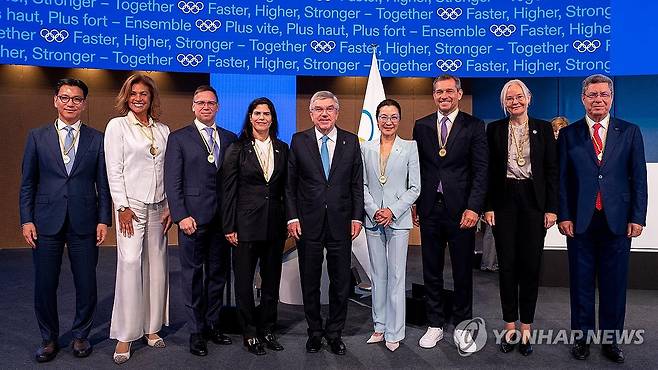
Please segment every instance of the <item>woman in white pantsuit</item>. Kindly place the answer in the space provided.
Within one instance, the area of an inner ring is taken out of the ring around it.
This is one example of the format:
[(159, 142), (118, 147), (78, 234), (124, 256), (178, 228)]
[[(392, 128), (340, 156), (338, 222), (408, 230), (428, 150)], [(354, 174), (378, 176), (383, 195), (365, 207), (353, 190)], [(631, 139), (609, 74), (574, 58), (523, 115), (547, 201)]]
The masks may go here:
[(158, 333), (163, 325), (168, 325), (169, 287), (168, 280), (167, 231), (172, 224), (164, 190), (164, 155), (170, 130), (167, 126), (157, 121), (160, 105), (158, 90), (154, 81), (149, 76), (134, 74), (125, 81), (118, 95), (116, 108), (123, 116), (110, 119), (105, 132), (105, 153), (110, 190), (117, 215), (117, 271), (114, 303), (109, 337), (118, 341), (113, 358), (118, 365), (130, 359), (130, 344), (143, 336), (150, 347), (164, 348), (165, 343)]
[(362, 143), (361, 147), (364, 167), (364, 196), (366, 216), (364, 222), (372, 271), (372, 291), (374, 332), (366, 343), (375, 343), (386, 341), (386, 347), (392, 351), (396, 350), (405, 335), (405, 285), (406, 263), (409, 233), (412, 226), (411, 207), (420, 193), (420, 175), (417, 142), (398, 138), (397, 133), (401, 116), (400, 104), (393, 99), (386, 99), (378, 105), (376, 113), (378, 125), (381, 135), (380, 139)]

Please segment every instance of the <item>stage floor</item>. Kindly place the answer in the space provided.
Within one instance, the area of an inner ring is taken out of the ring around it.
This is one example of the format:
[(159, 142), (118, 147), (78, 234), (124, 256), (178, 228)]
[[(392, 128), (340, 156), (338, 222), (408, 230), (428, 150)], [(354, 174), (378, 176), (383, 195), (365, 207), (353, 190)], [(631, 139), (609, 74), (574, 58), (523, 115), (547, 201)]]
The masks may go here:
[[(497, 278), (497, 273), (474, 270), (474, 315), (485, 319), (488, 338), (484, 348), (468, 357), (461, 357), (453, 343), (450, 326), (445, 338), (433, 349), (422, 349), (416, 344), (425, 331), (424, 327), (407, 326), (405, 339), (398, 350), (391, 354), (383, 344), (365, 344), (373, 329), (368, 297), (350, 302), (347, 321), (343, 336), (348, 350), (345, 356), (334, 356), (325, 345), (323, 351), (312, 355), (305, 352), (306, 324), (301, 306), (279, 305), (279, 339), (286, 350), (257, 357), (247, 352), (241, 344), (241, 336), (232, 335), (234, 344), (230, 346), (209, 345), (209, 355), (202, 358), (191, 355), (188, 350), (188, 332), (185, 326), (180, 285), (180, 267), (177, 248), (173, 246), (170, 250), (170, 326), (162, 331), (167, 345), (165, 349), (152, 349), (141, 343), (134, 344), (132, 358), (121, 368), (222, 368), (289, 369), (328, 368), (334, 369), (433, 368), (492, 368), (515, 367), (550, 368), (600, 367), (620, 368), (603, 358), (598, 345), (592, 345), (590, 358), (586, 361), (578, 361), (571, 358), (566, 344), (535, 345), (532, 356), (524, 357), (517, 352), (505, 354), (499, 352), (492, 330), (502, 328)], [(0, 251), (0, 279), (2, 286), (0, 305), (0, 368), (37, 368), (32, 354), (41, 341), (33, 309), (33, 270), (30, 249), (6, 249)], [(39, 368), (71, 368), (118, 369), (111, 359), (115, 342), (108, 339), (113, 298), (116, 263), (116, 252), (114, 248), (101, 248), (98, 269), (98, 309), (90, 340), (94, 346), (94, 351), (90, 357), (83, 359), (74, 358), (68, 345), (71, 339), (69, 329), (73, 317), (75, 297), (68, 259), (64, 258), (60, 280), (59, 301), (61, 333), (60, 344), (63, 348), (53, 362), (39, 366)], [(627, 359), (624, 367), (649, 369), (658, 366), (658, 292), (646, 290), (629, 290), (626, 317), (626, 329), (644, 330), (644, 343), (623, 346)], [(534, 329), (569, 329), (569, 289), (541, 287)], [(407, 287), (414, 283), (423, 283), (419, 248), (410, 248), (407, 273)], [(450, 276), (447, 272), (446, 279), (449, 288)]]

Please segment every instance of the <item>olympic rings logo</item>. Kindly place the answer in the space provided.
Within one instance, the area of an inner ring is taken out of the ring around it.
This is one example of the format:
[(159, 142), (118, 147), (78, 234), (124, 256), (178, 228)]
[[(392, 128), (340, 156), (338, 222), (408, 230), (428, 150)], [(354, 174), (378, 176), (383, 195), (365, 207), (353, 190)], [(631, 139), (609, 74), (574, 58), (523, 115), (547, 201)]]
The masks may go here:
[(436, 12), (439, 17), (444, 20), (455, 20), (461, 16), (462, 14), (462, 9), (460, 8), (438, 8)]
[(516, 31), (516, 26), (513, 24), (508, 25), (502, 24), (500, 25), (492, 24), (489, 29), (491, 33), (497, 37), (502, 37), (500, 36), (509, 37)]
[(323, 40), (319, 41), (313, 40), (310, 44), (311, 48), (317, 53), (328, 53), (332, 51), (336, 46), (336, 43), (333, 41), (325, 41)]
[(217, 20), (209, 20), (197, 19), (195, 23), (196, 27), (201, 31), (204, 32), (216, 32), (221, 26), (221, 21)]
[(188, 67), (195, 67), (199, 65), (203, 60), (202, 56), (198, 54), (178, 54), (177, 57), (177, 61), (183, 66)]
[(59, 30), (55, 29), (49, 30), (44, 28), (40, 30), (40, 35), (45, 41), (50, 42), (54, 42), (61, 43), (69, 37), (69, 33), (66, 29)]
[(591, 53), (596, 51), (601, 45), (601, 41), (596, 39), (594, 40), (585, 40), (581, 41), (579, 40), (575, 40), (572, 45), (575, 50), (580, 53), (583, 53), (587, 52)]
[(436, 61), (436, 63), (437, 67), (441, 70), (445, 72), (454, 72), (462, 66), (462, 64), (461, 60), (457, 59), (453, 60), (448, 59), (444, 60), (440, 59)]
[(204, 9), (204, 4), (201, 2), (188, 1), (180, 0), (177, 5), (178, 7), (183, 13), (188, 14), (190, 13), (195, 14), (199, 13), (200, 11)]

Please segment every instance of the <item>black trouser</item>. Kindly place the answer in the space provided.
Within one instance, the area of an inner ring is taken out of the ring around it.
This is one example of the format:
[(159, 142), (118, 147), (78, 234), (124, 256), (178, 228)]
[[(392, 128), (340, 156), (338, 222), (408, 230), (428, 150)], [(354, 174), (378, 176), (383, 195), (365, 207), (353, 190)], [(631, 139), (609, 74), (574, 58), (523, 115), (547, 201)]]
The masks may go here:
[(507, 179), (504, 194), (497, 195), (503, 197), (502, 206), (494, 210), (495, 218), (495, 225), (493, 229), (498, 259), (500, 296), (504, 322), (514, 322), (520, 319), (521, 323), (529, 324), (533, 323), (538, 291), (541, 260), (546, 232), (544, 225), (544, 212), (537, 206), (532, 180), (519, 180)]
[[(309, 327), (308, 336), (320, 336), (325, 335), (331, 339), (340, 338), (346, 319), (350, 285), (351, 239), (341, 240), (333, 240), (330, 235), (327, 217), (326, 216), (322, 234), (318, 240), (312, 240), (304, 239), (303, 234), (297, 245), (305, 315)], [(330, 281), (329, 290), (329, 316), (324, 327), (321, 315), (320, 293), (322, 266), (324, 258), (324, 249), (326, 249), (327, 267)]]
[(73, 232), (68, 217), (61, 230), (56, 235), (49, 235), (39, 234), (33, 254), (33, 259), (35, 270), (35, 285), (34, 298), (36, 315), (43, 340), (57, 342), (59, 335), (59, 322), (57, 304), (57, 294), (64, 244), (67, 246), (76, 294), (76, 309), (71, 331), (74, 339), (82, 339), (87, 338), (91, 329), (97, 301), (96, 269), (98, 258), (98, 248), (96, 244), (96, 234), (78, 235)]
[(437, 199), (429, 215), (420, 218), (420, 226), (422, 249), (423, 273), (427, 301), (426, 305), (428, 322), (430, 327), (443, 327), (445, 322), (443, 293), (443, 276), (445, 249), (446, 244), (448, 245), (452, 267), (454, 285), (453, 323), (457, 324), (464, 320), (472, 318), (472, 270), (475, 236), (475, 228), (465, 229), (459, 229), (460, 219), (452, 219), (445, 206), (443, 195), (437, 193)]
[(185, 307), (190, 332), (194, 334), (201, 334), (211, 326), (215, 326), (219, 318), (219, 312), (223, 302), (223, 291), (229, 273), (230, 259), (230, 248), (224, 236), (221, 232), (221, 226), (216, 221), (206, 225), (198, 225), (196, 232), (188, 236), (179, 230), (179, 237), (181, 272), (181, 280), (183, 295), (183, 303)]
[[(269, 241), (239, 242), (238, 246), (233, 249), (233, 266), (235, 281), (236, 298), (241, 324), (245, 338), (252, 338), (263, 335), (272, 331), (277, 319), (277, 310), (282, 263), (282, 256), (285, 240)], [(255, 307), (253, 287), (254, 276), (257, 263), (259, 263), (261, 280), (261, 295), (259, 307)]]

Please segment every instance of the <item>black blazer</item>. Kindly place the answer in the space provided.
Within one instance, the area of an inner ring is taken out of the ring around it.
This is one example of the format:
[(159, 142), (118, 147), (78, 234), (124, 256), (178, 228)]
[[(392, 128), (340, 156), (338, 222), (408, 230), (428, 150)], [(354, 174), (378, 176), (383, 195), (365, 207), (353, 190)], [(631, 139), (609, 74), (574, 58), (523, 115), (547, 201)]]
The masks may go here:
[[(558, 203), (558, 163), (556, 142), (551, 124), (547, 121), (530, 118), (528, 124), (529, 128), (530, 160), (534, 192), (539, 209), (546, 213), (557, 213)], [(503, 195), (505, 190), (508, 159), (509, 118), (505, 118), (491, 123), (487, 127), (487, 136), (489, 148), (489, 185), (486, 210), (493, 211), (503, 206)]]
[(241, 140), (234, 143), (227, 150), (223, 164), (223, 230), (225, 234), (237, 231), (239, 240), (248, 242), (270, 240), (282, 240), (286, 238), (286, 226), (284, 197), (288, 155), (288, 144), (273, 138), (274, 170), (268, 183), (265, 179), (252, 142), (247, 140)]
[(484, 209), (486, 193), (487, 180), (488, 152), (484, 121), (460, 111), (456, 117), (449, 134), (446, 147), (447, 153), (445, 157), (440, 157), (437, 128), (437, 113), (431, 114), (416, 121), (413, 131), (413, 138), (418, 143), (421, 179), (421, 193), (416, 202), (418, 211), (421, 218), (429, 214), (436, 200), (438, 186), (441, 181), (447, 210), (452, 218), (457, 221), (461, 219), (462, 213), (467, 209), (479, 213)]
[(338, 128), (335, 151), (331, 163), (329, 179), (325, 179), (314, 127), (305, 131), (297, 133), (292, 137), (288, 166), (288, 179), (286, 187), (286, 200), (287, 220), (300, 219), (302, 236), (311, 240), (318, 240), (322, 234), (326, 214), (329, 220), (329, 233), (334, 240), (349, 240), (351, 236), (351, 220), (363, 220), (364, 204), (363, 168), (358, 136)]
[[(192, 216), (199, 225), (209, 224), (221, 216), (221, 181), (222, 165), (217, 168), (214, 163), (207, 162), (208, 151), (203, 138), (194, 123), (173, 132), (169, 135), (165, 158), (164, 182), (167, 199), (173, 221), (177, 223), (187, 217)], [(220, 143), (220, 151), (218, 163), (223, 163), (224, 154), (231, 143), (237, 139), (236, 135), (225, 129), (217, 127)]]

